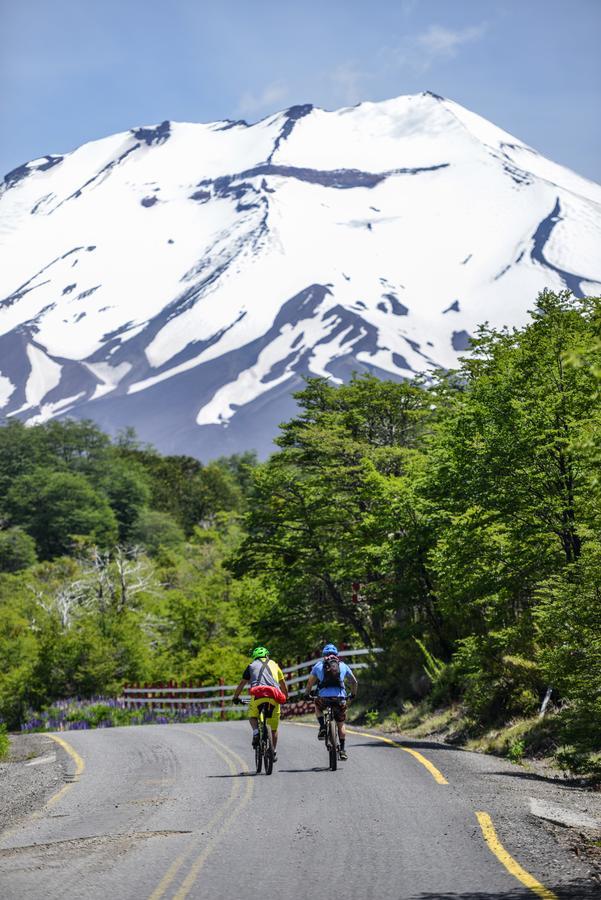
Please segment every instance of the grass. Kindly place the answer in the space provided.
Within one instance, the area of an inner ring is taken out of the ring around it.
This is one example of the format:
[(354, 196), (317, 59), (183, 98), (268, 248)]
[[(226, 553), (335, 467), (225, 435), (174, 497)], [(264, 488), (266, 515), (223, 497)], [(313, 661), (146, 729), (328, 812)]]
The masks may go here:
[(413, 736), (419, 738), (430, 736), (438, 736), (451, 740), (464, 731), (466, 723), (458, 707), (450, 707), (440, 710), (431, 710), (425, 701), (414, 705), (408, 704), (402, 713), (391, 713), (383, 719), (382, 726), (383, 731), (409, 732)]
[(0, 760), (4, 759), (8, 755), (9, 749), (9, 741), (8, 736), (6, 732), (6, 728), (4, 725), (0, 725)]
[(379, 716), (378, 727), (383, 731), (403, 733), (416, 738), (435, 738), (469, 750), (503, 757), (518, 765), (523, 765), (529, 760), (545, 760), (565, 774), (574, 777), (582, 777), (592, 785), (601, 783), (601, 754), (579, 752), (573, 747), (564, 743), (561, 714), (551, 713), (542, 719), (537, 716), (517, 718), (496, 727), (484, 728), (466, 716), (460, 705), (433, 710), (427, 699), (413, 705), (407, 703), (402, 713), (392, 712)]
[(541, 719), (536, 716), (516, 720), (504, 726), (495, 729), (491, 729), (481, 735), (475, 736), (466, 742), (467, 749), (503, 756), (514, 762), (521, 762), (525, 756), (536, 757), (543, 757), (551, 755), (556, 750), (556, 720), (551, 716)]
[(556, 717), (549, 715), (543, 719), (536, 717), (518, 719), (498, 727), (485, 730), (479, 729), (465, 714), (461, 706), (457, 705), (432, 710), (428, 700), (413, 704), (406, 704), (402, 713), (392, 712), (380, 716), (379, 726), (383, 731), (404, 733), (416, 738), (433, 737), (470, 750), (505, 757), (517, 764), (522, 764), (527, 757), (552, 757), (558, 749), (558, 725)]

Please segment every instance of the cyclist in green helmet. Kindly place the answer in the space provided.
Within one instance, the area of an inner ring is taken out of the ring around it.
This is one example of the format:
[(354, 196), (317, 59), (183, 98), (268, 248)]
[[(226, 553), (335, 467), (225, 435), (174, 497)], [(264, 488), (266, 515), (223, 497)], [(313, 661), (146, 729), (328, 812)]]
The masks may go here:
[(250, 663), (245, 670), (233, 696), (233, 703), (241, 702), (240, 696), (246, 685), (250, 683), (251, 702), (249, 708), (249, 720), (253, 734), (252, 745), (254, 749), (259, 742), (258, 713), (258, 703), (268, 702), (272, 707), (272, 713), (267, 722), (272, 732), (274, 752), (274, 762), (277, 761), (277, 751), (278, 729), (280, 718), (280, 704), (286, 702), (288, 698), (288, 691), (283, 672), (278, 664), (270, 659), (268, 650), (262, 646), (258, 646), (253, 650)]

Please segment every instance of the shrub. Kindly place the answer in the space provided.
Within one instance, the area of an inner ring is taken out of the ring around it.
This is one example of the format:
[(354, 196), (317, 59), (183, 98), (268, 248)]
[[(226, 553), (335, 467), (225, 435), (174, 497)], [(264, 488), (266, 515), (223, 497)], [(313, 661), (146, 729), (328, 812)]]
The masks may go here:
[(465, 691), (464, 698), (466, 713), (484, 726), (498, 722), (505, 721), (514, 716), (530, 716), (536, 711), (544, 685), (540, 669), (536, 662), (522, 655), (506, 652), (519, 643), (519, 636), (512, 628), (497, 632), (492, 632), (485, 636), (471, 636), (461, 641), (453, 665)]
[(377, 709), (372, 709), (365, 712), (365, 722), (366, 726), (371, 728), (375, 727), (378, 723), (379, 719), (379, 713)]
[(519, 739), (513, 741), (510, 746), (507, 752), (507, 756), (512, 762), (516, 763), (520, 763), (524, 757), (525, 749), (525, 745), (524, 741)]
[(4, 724), (0, 724), (0, 760), (8, 755), (9, 747), (9, 742), (8, 737), (6, 731), (6, 727)]

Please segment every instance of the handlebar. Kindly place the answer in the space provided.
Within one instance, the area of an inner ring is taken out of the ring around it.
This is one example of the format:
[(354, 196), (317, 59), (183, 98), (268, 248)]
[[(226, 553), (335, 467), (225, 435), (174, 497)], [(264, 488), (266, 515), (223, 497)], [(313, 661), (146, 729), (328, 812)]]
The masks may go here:
[[(301, 699), (308, 701), (316, 699), (318, 695), (318, 689), (314, 688), (308, 694), (304, 694)], [(237, 700), (233, 701), (235, 703), (241, 705), (248, 705), (252, 702), (250, 697), (238, 697)], [(350, 693), (344, 698), (348, 705), (355, 701), (356, 695)], [(287, 703), (292, 702), (296, 702), (295, 700), (288, 697), (285, 702)], [(329, 699), (333, 700), (340, 699), (335, 697), (330, 698), (324, 697), (325, 700)]]

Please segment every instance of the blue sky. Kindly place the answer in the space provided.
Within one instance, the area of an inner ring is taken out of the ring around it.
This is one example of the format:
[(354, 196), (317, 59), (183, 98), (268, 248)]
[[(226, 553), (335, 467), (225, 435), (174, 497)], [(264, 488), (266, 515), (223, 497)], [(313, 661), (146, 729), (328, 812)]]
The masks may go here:
[(278, 109), (306, 101), (329, 109), (428, 89), (458, 101), (521, 138), (547, 156), (601, 182), (601, 0), (287, 0), (50, 0), (0, 0), (2, 55), (0, 61), (1, 173), (40, 155), (67, 151), (82, 143), (118, 131), (167, 119), (197, 121), (242, 117), (251, 122)]

